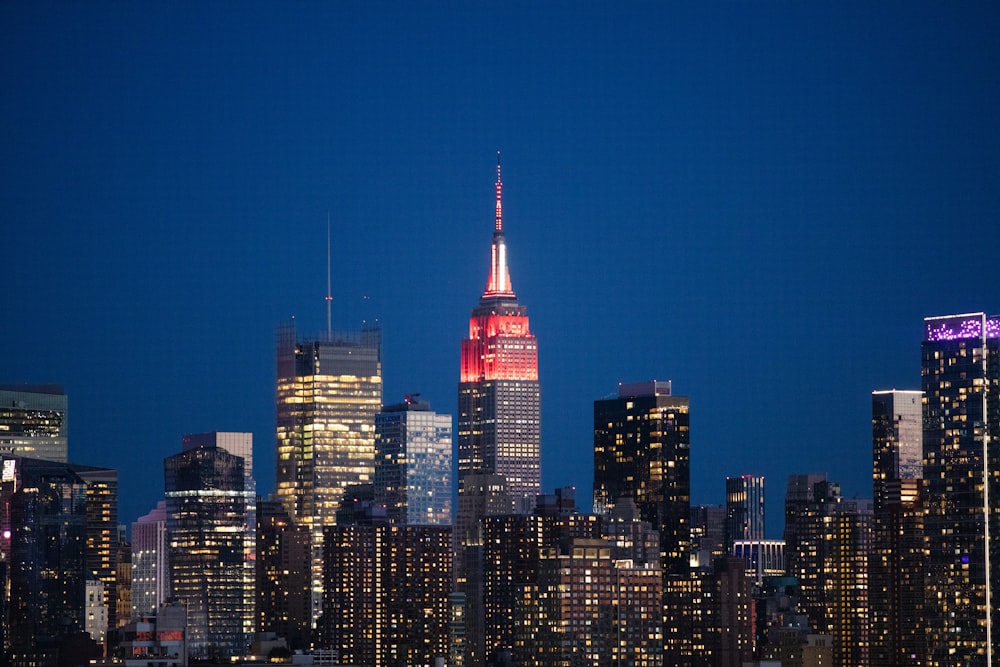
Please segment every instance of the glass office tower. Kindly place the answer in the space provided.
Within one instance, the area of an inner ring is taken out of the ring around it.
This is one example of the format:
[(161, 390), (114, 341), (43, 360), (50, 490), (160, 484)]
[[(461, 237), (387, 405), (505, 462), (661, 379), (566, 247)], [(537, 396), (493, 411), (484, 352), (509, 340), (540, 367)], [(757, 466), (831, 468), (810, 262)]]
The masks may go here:
[(277, 341), (276, 436), (276, 490), (293, 522), (309, 527), (312, 553), (312, 618), (309, 624), (314, 624), (322, 608), (322, 539), (324, 526), (336, 525), (336, 513), (345, 490), (351, 484), (372, 483), (374, 471), (374, 420), (382, 404), (381, 331), (376, 327), (344, 332), (328, 331), (314, 340), (297, 340), (294, 320), (280, 328)]

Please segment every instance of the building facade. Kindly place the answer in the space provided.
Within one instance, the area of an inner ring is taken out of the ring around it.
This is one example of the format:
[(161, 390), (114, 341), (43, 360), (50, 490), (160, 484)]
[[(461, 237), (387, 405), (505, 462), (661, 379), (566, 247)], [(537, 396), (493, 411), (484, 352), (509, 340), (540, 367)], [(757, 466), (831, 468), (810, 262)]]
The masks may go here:
[(385, 407), (375, 418), (375, 438), (376, 460), (374, 479), (375, 503), (385, 506), (389, 522), (395, 524), (434, 525), (451, 525), (452, 486), (451, 481), (452, 457), (452, 416), (431, 411), (429, 403), (408, 395), (402, 403)]
[[(246, 509), (243, 534), (244, 542), (243, 561), (244, 601), (245, 609), (253, 610), (255, 597), (256, 559), (256, 484), (253, 474), (253, 434), (248, 432), (209, 432), (197, 434), (187, 434), (182, 437), (182, 447), (184, 451), (205, 447), (217, 447), (243, 459), (244, 467), (244, 482), (243, 493)], [(245, 624), (244, 633), (248, 636), (253, 634), (255, 626), (252, 613), (244, 615)]]
[(376, 327), (344, 332), (327, 331), (316, 340), (298, 340), (293, 320), (279, 329), (277, 345), (276, 426), (276, 489), (294, 523), (307, 526), (311, 534), (311, 625), (316, 621), (322, 607), (322, 543), (324, 527), (336, 525), (336, 513), (347, 485), (372, 482), (374, 473), (374, 420), (382, 405), (381, 331)]
[(169, 543), (167, 536), (167, 518), (166, 501), (159, 501), (155, 508), (132, 524), (132, 618), (148, 615), (155, 615), (162, 604), (170, 598)]
[(925, 528), (928, 548), (926, 602), (927, 639), (931, 648), (929, 666), (957, 664), (980, 666), (995, 664), (1000, 658), (1000, 604), (997, 596), (1000, 589), (1000, 563), (994, 562), (1000, 552), (1000, 361), (1000, 316), (988, 316), (983, 312), (926, 318), (921, 367), (923, 398), (923, 451), (926, 498)]
[(253, 609), (247, 605), (244, 564), (246, 507), (243, 459), (218, 447), (205, 446), (184, 451), (164, 460), (167, 535), (169, 542), (170, 585), (172, 596), (187, 606), (188, 623), (187, 648), (189, 656), (200, 658), (227, 659), (245, 654), (249, 640), (245, 630)]
[(0, 483), (0, 528), (5, 539), (0, 541), (3, 552), (1, 560), (7, 566), (5, 643), (1, 663), (17, 666), (39, 665), (58, 658), (60, 645), (70, 637), (85, 630), (87, 551), (86, 483), (66, 463), (7, 456), (0, 457), (2, 468)]
[(764, 476), (746, 475), (726, 478), (726, 530), (725, 545), (727, 555), (732, 555), (732, 545), (737, 540), (765, 540), (765, 513)]
[(446, 661), (450, 650), (450, 598), (452, 591), (452, 550), (450, 526), (408, 525), (389, 525), (383, 521), (366, 525), (338, 525), (325, 529), (325, 592), (324, 612), (319, 627), (319, 646), (333, 651), (339, 665), (435, 665), (437, 660)]
[(0, 454), (63, 462), (68, 461), (68, 400), (62, 385), (0, 385)]
[(285, 639), (290, 649), (301, 650), (309, 647), (311, 610), (311, 579), (310, 532), (306, 526), (294, 524), (289, 516), (282, 501), (275, 496), (258, 502), (256, 516), (257, 522), (255, 632), (272, 632)]
[(870, 627), (872, 664), (924, 665), (927, 654), (924, 608), (925, 546), (924, 524), (922, 392), (891, 390), (872, 392), (873, 483), (873, 548), (870, 561)]
[(72, 464), (70, 468), (84, 480), (86, 492), (87, 530), (86, 555), (88, 576), (101, 582), (103, 589), (103, 598), (108, 607), (106, 624), (109, 629), (118, 627), (117, 600), (117, 591), (119, 543), (118, 524), (118, 470)]
[(643, 520), (649, 521), (660, 533), (661, 563), (664, 574), (686, 574), (690, 565), (691, 538), (690, 529), (689, 401), (687, 397), (672, 395), (670, 382), (653, 381), (639, 384), (619, 384), (619, 397), (594, 401), (594, 512), (603, 515), (610, 514), (619, 498), (632, 498)]

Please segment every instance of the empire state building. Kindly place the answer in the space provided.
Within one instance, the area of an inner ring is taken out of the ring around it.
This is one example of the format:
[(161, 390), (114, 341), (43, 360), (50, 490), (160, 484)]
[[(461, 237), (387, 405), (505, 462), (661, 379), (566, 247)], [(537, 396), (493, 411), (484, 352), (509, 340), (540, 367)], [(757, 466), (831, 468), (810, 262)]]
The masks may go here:
[(496, 216), (492, 242), (490, 271), (486, 288), (470, 318), (468, 338), (461, 342), (461, 375), (458, 390), (458, 459), (459, 493), (464, 493), (466, 479), (472, 475), (499, 475), (505, 479), (507, 492), (519, 511), (530, 512), (540, 488), (540, 393), (538, 375), (537, 341), (530, 330), (526, 307), (519, 304), (510, 281), (502, 216), (500, 164), (498, 155), (496, 189)]

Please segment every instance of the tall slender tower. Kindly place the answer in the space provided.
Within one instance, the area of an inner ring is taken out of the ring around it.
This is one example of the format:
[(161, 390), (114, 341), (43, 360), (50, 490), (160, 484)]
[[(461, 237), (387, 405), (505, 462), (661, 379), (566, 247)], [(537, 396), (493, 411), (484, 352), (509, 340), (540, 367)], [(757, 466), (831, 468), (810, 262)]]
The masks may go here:
[(458, 392), (458, 455), (459, 493), (463, 490), (465, 477), (474, 474), (499, 474), (506, 478), (508, 491), (522, 511), (530, 511), (540, 488), (540, 394), (538, 376), (537, 341), (530, 331), (526, 307), (519, 304), (510, 282), (502, 216), (500, 164), (498, 155), (496, 189), (496, 213), (491, 255), (491, 266), (487, 286), (470, 318), (469, 335), (461, 344), (461, 374)]
[(766, 537), (765, 530), (764, 477), (746, 474), (737, 477), (726, 477), (726, 522), (725, 545), (727, 555), (732, 555), (733, 543), (737, 540), (762, 540)]
[(925, 318), (925, 335), (922, 345), (923, 453), (926, 500), (925, 528), (928, 548), (926, 591), (927, 637), (931, 651), (927, 665), (992, 665), (1000, 661), (1000, 599), (1000, 563), (996, 562), (1000, 549), (1000, 317), (977, 313)]
[(873, 527), (873, 548), (869, 563), (871, 660), (873, 665), (925, 665), (927, 651), (924, 612), (925, 558), (922, 447), (922, 392), (889, 390), (872, 392), (874, 522)]
[(455, 556), (456, 608), (462, 609), (465, 626), (464, 665), (483, 664), (485, 647), (482, 575), (482, 518), (492, 514), (531, 511), (540, 488), (540, 392), (538, 376), (537, 341), (530, 331), (526, 308), (518, 303), (510, 281), (502, 215), (502, 186), (498, 152), (495, 215), (490, 270), (486, 288), (470, 318), (469, 337), (461, 342), (460, 381), (458, 387), (458, 510), (456, 515)]

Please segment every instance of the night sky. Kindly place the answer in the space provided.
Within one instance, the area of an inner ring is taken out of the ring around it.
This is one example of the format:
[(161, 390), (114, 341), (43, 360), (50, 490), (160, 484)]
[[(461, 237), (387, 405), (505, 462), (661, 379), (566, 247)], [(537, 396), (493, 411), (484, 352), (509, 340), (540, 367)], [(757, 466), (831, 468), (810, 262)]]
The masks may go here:
[(512, 282), (539, 342), (542, 401), (543, 490), (575, 484), (581, 509), (590, 511), (593, 400), (613, 394), (619, 381), (672, 380), (675, 393), (690, 396), (692, 503), (722, 503), (725, 476), (752, 472), (767, 476), (769, 536), (779, 538), (786, 477), (793, 472), (827, 472), (849, 496), (871, 496), (870, 391), (918, 388), (923, 316), (1000, 309), (1000, 5), (985, 3), (628, 3), (176, 3), (2, 2), (0, 9), (0, 383), (63, 383), (70, 397), (70, 460), (121, 470), (120, 522), (129, 524), (163, 497), (162, 459), (180, 450), (182, 434), (215, 430), (253, 431), (259, 492), (274, 487), (274, 351), (276, 326), (294, 314), (302, 334), (317, 334), (325, 325), (327, 213), (332, 219), (334, 327), (353, 328), (376, 319), (383, 325), (385, 403), (418, 391), (437, 411), (455, 414), (460, 342), (488, 277), (496, 151), (502, 150), (505, 224)]

